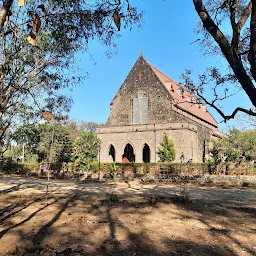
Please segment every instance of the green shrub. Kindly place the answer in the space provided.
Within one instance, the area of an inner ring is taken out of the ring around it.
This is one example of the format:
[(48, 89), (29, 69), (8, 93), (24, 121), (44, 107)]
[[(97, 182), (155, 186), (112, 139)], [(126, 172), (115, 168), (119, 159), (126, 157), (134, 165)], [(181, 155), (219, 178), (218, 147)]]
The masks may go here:
[(4, 173), (9, 174), (15, 173), (16, 174), (25, 174), (30, 170), (27, 168), (22, 164), (20, 164), (15, 161), (11, 158), (4, 158), (1, 163), (1, 167), (0, 165), (1, 170), (0, 171)]
[(205, 181), (206, 184), (213, 184), (214, 183), (211, 177), (207, 177)]
[(25, 168), (29, 169), (31, 171), (40, 171), (40, 167), (41, 163), (26, 163), (24, 164)]
[(184, 188), (180, 193), (180, 199), (182, 203), (185, 203), (190, 201), (190, 194), (188, 190)]
[(191, 202), (190, 195), (189, 191), (185, 188), (179, 193), (181, 194), (177, 196), (174, 200), (175, 203), (185, 204)]
[(145, 175), (149, 173), (150, 171), (150, 163), (146, 163), (144, 164), (143, 165), (143, 174)]
[(115, 180), (116, 180), (116, 176), (119, 169), (119, 165), (118, 167), (117, 164), (114, 162), (110, 165), (111, 171), (110, 173), (112, 174), (112, 179)]
[(215, 161), (214, 160), (210, 160), (206, 163), (208, 164), (209, 172), (210, 174), (214, 174), (216, 171), (217, 165)]
[(161, 147), (159, 148), (157, 153), (161, 162), (171, 162), (175, 159), (176, 155), (176, 152), (173, 141), (169, 139), (169, 138), (167, 134), (168, 133), (164, 133), (163, 141), (160, 144)]
[(250, 183), (248, 182), (244, 182), (240, 185), (243, 187), (249, 187)]

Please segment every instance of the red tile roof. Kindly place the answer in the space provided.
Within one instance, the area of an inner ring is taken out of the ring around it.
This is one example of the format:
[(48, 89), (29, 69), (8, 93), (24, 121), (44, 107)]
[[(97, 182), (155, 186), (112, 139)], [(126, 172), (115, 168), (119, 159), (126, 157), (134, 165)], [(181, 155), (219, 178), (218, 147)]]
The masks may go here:
[[(218, 123), (216, 121), (209, 112), (204, 104), (196, 104), (196, 99), (195, 95), (188, 92), (181, 88), (181, 86), (179, 85), (172, 79), (163, 73), (155, 67), (153, 65), (149, 64), (151, 68), (156, 75), (162, 83), (170, 93), (173, 99), (174, 103), (175, 106), (180, 109), (216, 127), (218, 127)], [(195, 104), (194, 104), (190, 102), (195, 102)]]

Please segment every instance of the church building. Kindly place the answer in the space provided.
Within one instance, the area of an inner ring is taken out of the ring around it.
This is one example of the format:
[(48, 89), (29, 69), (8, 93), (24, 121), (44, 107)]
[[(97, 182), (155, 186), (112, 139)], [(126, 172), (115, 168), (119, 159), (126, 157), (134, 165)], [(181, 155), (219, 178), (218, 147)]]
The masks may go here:
[(174, 143), (176, 151), (176, 157), (175, 162), (180, 162), (182, 157), (183, 161), (204, 162), (208, 157), (209, 146), (213, 138), (219, 137), (218, 129), (218, 124), (203, 104), (198, 104), (195, 95), (183, 90), (176, 82), (146, 61), (142, 54), (141, 54), (110, 104), (111, 112), (106, 124), (97, 128), (97, 137), (101, 140), (100, 155), (100, 162), (158, 162), (158, 157), (157, 152), (165, 132)]

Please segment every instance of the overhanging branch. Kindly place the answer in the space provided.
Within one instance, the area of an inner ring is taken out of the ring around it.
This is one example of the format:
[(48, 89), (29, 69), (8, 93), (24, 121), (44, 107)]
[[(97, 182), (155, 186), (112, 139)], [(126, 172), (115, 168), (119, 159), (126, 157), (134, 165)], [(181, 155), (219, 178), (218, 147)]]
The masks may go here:
[(250, 1), (245, 10), (243, 15), (238, 22), (237, 25), (239, 33), (240, 33), (241, 30), (248, 19), (251, 13), (252, 9), (252, 2)]
[(219, 108), (212, 102), (211, 102), (204, 97), (204, 96), (197, 92), (197, 94), (205, 103), (213, 108), (221, 115), (224, 120), (224, 122), (229, 121), (227, 120), (233, 119), (238, 112), (242, 112), (252, 116), (256, 116), (256, 112), (250, 109), (246, 109), (241, 107), (237, 107), (233, 112), (231, 115), (227, 115)]
[[(240, 56), (236, 52), (232, 51), (231, 45), (230, 45), (228, 40), (217, 25), (215, 23), (210, 16), (205, 6), (204, 5), (202, 0), (193, 0), (194, 5), (197, 12), (202, 21), (205, 28), (211, 34), (213, 38), (219, 46), (223, 54), (228, 62), (234, 73), (237, 79), (248, 96), (253, 105), (256, 107), (256, 88), (250, 77), (247, 73), (245, 67), (244, 67)], [(256, 0), (251, 0), (252, 4), (252, 13), (251, 32), (255, 35), (251, 35), (251, 46), (250, 55), (251, 71), (256, 82), (256, 61), (255, 57), (256, 51)], [(241, 21), (242, 25), (244, 21)]]

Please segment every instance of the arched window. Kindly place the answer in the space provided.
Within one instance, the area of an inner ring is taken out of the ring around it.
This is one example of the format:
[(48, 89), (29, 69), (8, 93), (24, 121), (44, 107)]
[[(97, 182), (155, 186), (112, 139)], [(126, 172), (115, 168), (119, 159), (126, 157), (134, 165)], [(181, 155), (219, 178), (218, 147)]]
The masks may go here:
[(135, 156), (133, 147), (128, 143), (125, 147), (123, 156), (122, 157), (122, 158), (124, 162), (135, 162)]
[(109, 149), (109, 156), (111, 156), (114, 163), (116, 160), (116, 154), (114, 146), (113, 147), (112, 143)]
[(133, 106), (132, 105), (133, 119), (133, 124), (147, 124), (148, 122), (148, 99), (147, 95), (144, 91), (140, 90), (139, 89), (137, 96), (137, 97), (132, 100)]
[(143, 162), (148, 163), (150, 162), (150, 148), (146, 143), (143, 148)]

